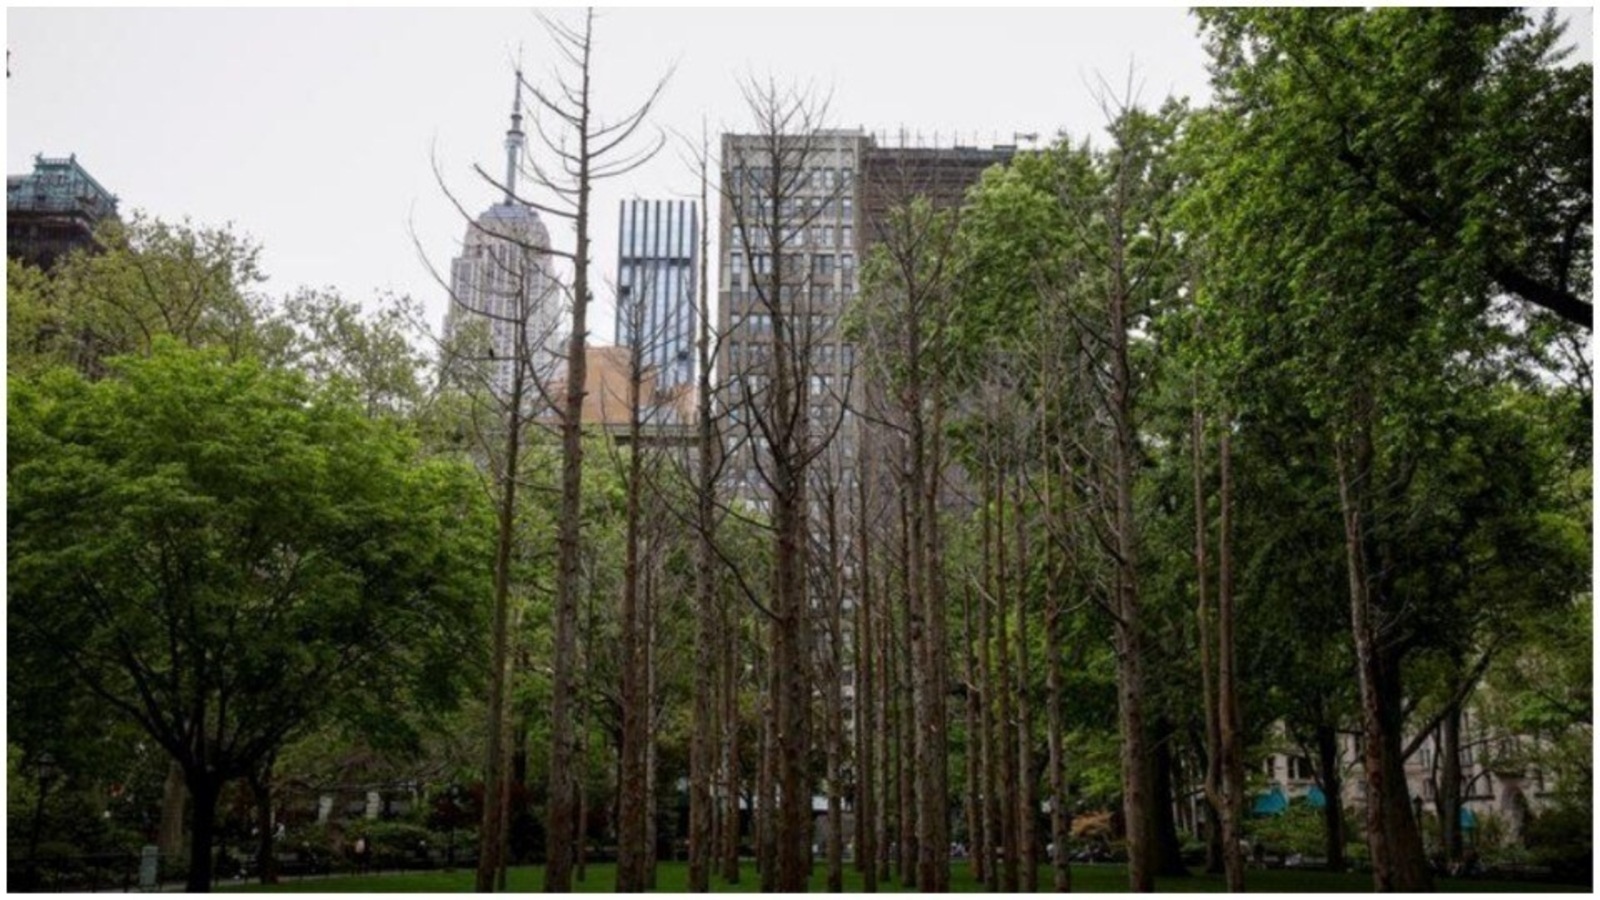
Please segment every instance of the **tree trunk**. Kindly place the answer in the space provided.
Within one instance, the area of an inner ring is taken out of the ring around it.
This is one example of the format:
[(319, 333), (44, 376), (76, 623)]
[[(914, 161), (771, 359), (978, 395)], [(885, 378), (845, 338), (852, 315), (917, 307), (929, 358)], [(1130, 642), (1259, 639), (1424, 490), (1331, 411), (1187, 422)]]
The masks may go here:
[(1028, 701), (1029, 680), (1028, 617), (1027, 602), (1029, 562), (1024, 497), (1023, 472), (1017, 472), (1015, 505), (1017, 638), (1016, 643), (1016, 716), (1017, 766), (1019, 778), (1016, 802), (1020, 890), (1024, 892), (1036, 892), (1038, 885), (1039, 851), (1036, 834), (1037, 789), (1033, 775), (1035, 770), (1032, 737), (1030, 705)]
[(1196, 615), (1203, 707), (1205, 721), (1203, 791), (1207, 815), (1207, 873), (1230, 873), (1234, 857), (1239, 857), (1242, 852), (1236, 841), (1231, 851), (1226, 848), (1223, 830), (1224, 810), (1228, 802), (1224, 789), (1222, 767), (1222, 743), (1213, 629), (1214, 617), (1208, 596), (1209, 572), (1207, 561), (1208, 525), (1204, 461), (1205, 419), (1196, 399), (1191, 419), (1191, 450), (1195, 528), (1196, 592), (1197, 596)]
[(900, 691), (897, 714), (899, 730), (898, 754), (899, 786), (899, 804), (897, 815), (899, 830), (899, 865), (902, 888), (915, 889), (917, 885), (918, 839), (914, 780), (916, 764), (914, 659), (916, 643), (913, 631), (914, 608), (910, 603), (913, 580), (909, 505), (915, 501), (903, 493), (900, 499), (901, 531), (900, 553), (902, 584), (901, 642), (898, 655)]
[(1460, 863), (1464, 851), (1460, 822), (1462, 805), (1461, 740), (1462, 710), (1460, 704), (1452, 704), (1440, 724), (1440, 756), (1439, 781), (1436, 797), (1441, 829), (1441, 842), (1448, 862), (1452, 864)]
[[(944, 595), (942, 587), (938, 526), (938, 488), (941, 476), (939, 433), (942, 419), (937, 386), (926, 384), (922, 378), (921, 317), (913, 314), (908, 322), (913, 376), (908, 410), (911, 429), (911, 482), (917, 492), (912, 523), (913, 556), (917, 571), (911, 580), (916, 594), (908, 599), (921, 622), (920, 674), (917, 694), (920, 724), (918, 746), (919, 890), (935, 894), (949, 891), (948, 731), (946, 700), (949, 680)], [(924, 397), (931, 400), (933, 420), (931, 429), (924, 423)]]
[(270, 756), (260, 771), (248, 779), (256, 811), (256, 826), (258, 838), (257, 853), (257, 870), (259, 883), (263, 885), (276, 884), (278, 879), (273, 839), (274, 820), (272, 802), (272, 761)]
[(1234, 589), (1232, 569), (1232, 486), (1231, 419), (1224, 415), (1219, 440), (1220, 485), (1220, 517), (1218, 547), (1219, 590), (1218, 595), (1218, 686), (1219, 768), (1224, 802), (1221, 811), (1223, 858), (1228, 891), (1241, 892), (1245, 891), (1244, 862), (1242, 849), (1245, 782), (1243, 765), (1242, 724), (1236, 673), (1236, 647), (1234, 613)]
[(730, 884), (738, 884), (741, 878), (739, 857), (740, 827), (739, 801), (741, 780), (739, 748), (740, 709), (738, 699), (738, 637), (739, 622), (738, 611), (731, 600), (724, 599), (722, 627), (723, 729), (723, 767), (725, 778), (724, 817), (724, 840), (722, 864), (723, 879)]
[(828, 587), (828, 683), (822, 689), (827, 715), (826, 781), (829, 829), (826, 848), (828, 893), (843, 892), (844, 851), (843, 829), (843, 766), (845, 752), (843, 678), (844, 656), (843, 638), (844, 562), (840, 526), (838, 486), (834, 478), (838, 469), (830, 467), (825, 502), (828, 561), (831, 574)]
[(894, 611), (890, 599), (890, 574), (886, 565), (878, 565), (877, 621), (873, 625), (877, 629), (878, 709), (877, 720), (883, 739), (878, 741), (877, 820), (874, 824), (878, 853), (878, 881), (888, 883), (892, 877), (894, 832), (890, 830), (890, 806), (899, 814), (898, 798), (899, 778), (890, 755), (896, 748), (896, 737), (899, 733), (894, 708)]
[(1153, 805), (1158, 866), (1156, 874), (1162, 877), (1186, 877), (1190, 874), (1183, 862), (1174, 808), (1175, 786), (1174, 770), (1176, 765), (1175, 755), (1172, 751), (1173, 730), (1168, 722), (1158, 718), (1154, 724), (1153, 747), (1155, 755), (1154, 766)]
[[(864, 473), (858, 480), (857, 517), (857, 580), (859, 599), (855, 624), (856, 674), (855, 702), (857, 747), (856, 762), (855, 856), (858, 870), (862, 873), (865, 893), (877, 892), (876, 816), (877, 804), (875, 793), (877, 782), (875, 740), (877, 727), (875, 683), (876, 679), (875, 632), (873, 625), (873, 594), (871, 580), (871, 536), (868, 524), (868, 479)], [(863, 445), (859, 458), (868, 458)]]
[(1114, 561), (1115, 646), (1118, 666), (1118, 716), (1122, 739), (1121, 756), (1123, 800), (1129, 856), (1128, 871), (1131, 891), (1152, 892), (1156, 862), (1150, 763), (1144, 719), (1143, 639), (1138, 579), (1137, 525), (1134, 512), (1135, 438), (1133, 419), (1133, 377), (1129, 361), (1129, 326), (1131, 298), (1128, 293), (1119, 209), (1114, 217), (1112, 240), (1113, 285), (1110, 294), (1111, 399), (1109, 412), (1113, 428)]
[(980, 709), (975, 656), (976, 637), (970, 589), (962, 592), (962, 617), (963, 625), (962, 644), (963, 672), (966, 685), (964, 711), (964, 722), (966, 739), (964, 772), (965, 790), (964, 808), (967, 846), (969, 851), (968, 868), (974, 881), (981, 885), (984, 880), (982, 834), (981, 787), (979, 780), (979, 767), (980, 761), (978, 724)]
[(980, 563), (983, 593), (978, 602), (980, 709), (980, 752), (982, 759), (982, 837), (984, 884), (991, 893), (1000, 891), (999, 850), (1002, 842), (1000, 820), (1001, 798), (1000, 760), (996, 737), (1000, 724), (997, 720), (991, 640), (993, 629), (991, 623), (992, 598), (998, 590), (993, 555), (993, 526), (991, 507), (990, 471), (986, 466), (982, 473), (980, 524), (982, 549)]
[(492, 892), (503, 861), (504, 781), (506, 698), (509, 634), (509, 597), (515, 525), (515, 507), (520, 451), (522, 398), (525, 390), (523, 361), (529, 359), (524, 330), (518, 328), (518, 363), (514, 365), (505, 447), (500, 476), (492, 626), (483, 816), (480, 829), (480, 849), (475, 878), (475, 891)]
[(1368, 574), (1365, 493), (1373, 473), (1370, 422), (1360, 422), (1349, 446), (1337, 439), (1335, 445), (1351, 602), (1352, 620), (1361, 704), (1363, 767), (1367, 790), (1366, 809), (1367, 837), (1375, 887), (1379, 891), (1432, 891), (1432, 884), (1405, 782), (1400, 729), (1403, 721), (1398, 663), (1393, 649), (1379, 639), (1381, 609), (1372, 592)]
[[(1062, 737), (1064, 727), (1062, 705), (1065, 699), (1061, 656), (1063, 639), (1060, 627), (1060, 606), (1055, 594), (1054, 571), (1049, 559), (1052, 543), (1046, 543), (1046, 607), (1050, 611), (1046, 622), (1047, 636), (1046, 652), (1049, 701), (1047, 721), (1049, 773), (1048, 783), (1051, 794), (1051, 841), (1052, 891), (1059, 893), (1071, 892), (1072, 887), (1068, 843), (1070, 838), (1065, 771), (1065, 754)], [(1046, 484), (1046, 508), (1050, 509)]]
[(212, 846), (217, 804), (221, 789), (221, 780), (215, 776), (201, 771), (188, 770), (184, 775), (192, 803), (189, 870), (185, 889), (186, 893), (206, 893), (211, 891), (214, 871)]
[(579, 69), (582, 81), (575, 127), (577, 164), (575, 210), (571, 326), (566, 355), (566, 397), (560, 427), (562, 450), (561, 496), (557, 529), (557, 562), (553, 628), (549, 771), (548, 784), (547, 864), (544, 891), (555, 893), (570, 893), (577, 838), (574, 716), (578, 594), (581, 583), (580, 563), (582, 475), (584, 451), (582, 440), (582, 406), (586, 388), (590, 251), (591, 143), (590, 114), (590, 38), (593, 15), (590, 11), (585, 20)]
[[(776, 776), (776, 680), (772, 671), (773, 663), (769, 653), (767, 664), (760, 761), (759, 809), (754, 813), (761, 892), (768, 893), (777, 890), (776, 831), (777, 820), (775, 780)], [(776, 628), (778, 624), (774, 623), (769, 628)]]
[(1345, 867), (1345, 832), (1342, 805), (1342, 774), (1337, 731), (1331, 723), (1317, 726), (1316, 734), (1319, 762), (1318, 769), (1320, 786), (1325, 796), (1324, 817), (1325, 855), (1327, 860), (1327, 868), (1331, 871), (1343, 871)]
[(641, 584), (640, 566), (642, 461), (640, 446), (641, 417), (640, 400), (642, 372), (643, 337), (637, 310), (622, 310), (633, 321), (636, 338), (630, 351), (627, 393), (629, 454), (626, 478), (626, 527), (623, 581), (619, 612), (620, 702), (621, 736), (619, 753), (618, 836), (616, 890), (620, 893), (632, 893), (644, 890), (647, 851), (646, 748), (648, 740), (650, 699), (647, 693), (643, 644), (645, 626), (640, 604)]
[(169, 866), (178, 859), (183, 850), (184, 822), (184, 809), (188, 798), (182, 766), (174, 760), (169, 763), (167, 775), (164, 781), (160, 823), (157, 841), (158, 850), (165, 865)]
[[(1007, 598), (1013, 586), (1013, 576), (1007, 557), (1007, 480), (1003, 471), (996, 476), (996, 555), (995, 626), (998, 672), (995, 687), (998, 698), (998, 750), (1001, 779), (998, 793), (1003, 803), (1015, 803), (1018, 796), (1017, 749), (1014, 742), (1013, 717), (1011, 696), (1014, 686), (1012, 681)], [(1000, 825), (1001, 853), (1001, 890), (1007, 893), (1017, 893), (1019, 889), (1019, 821), (1014, 809), (1008, 811), (1002, 806)]]

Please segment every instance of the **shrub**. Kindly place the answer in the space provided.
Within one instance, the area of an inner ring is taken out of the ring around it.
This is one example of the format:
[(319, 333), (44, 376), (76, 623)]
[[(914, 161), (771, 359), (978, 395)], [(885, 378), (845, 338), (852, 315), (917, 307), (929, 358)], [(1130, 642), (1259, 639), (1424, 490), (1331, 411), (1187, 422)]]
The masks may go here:
[(427, 850), (435, 845), (436, 835), (420, 825), (399, 821), (363, 820), (348, 827), (344, 850), (349, 858), (354, 842), (358, 838), (365, 838), (370, 849), (372, 865), (379, 868), (396, 868), (413, 867), (427, 858)]

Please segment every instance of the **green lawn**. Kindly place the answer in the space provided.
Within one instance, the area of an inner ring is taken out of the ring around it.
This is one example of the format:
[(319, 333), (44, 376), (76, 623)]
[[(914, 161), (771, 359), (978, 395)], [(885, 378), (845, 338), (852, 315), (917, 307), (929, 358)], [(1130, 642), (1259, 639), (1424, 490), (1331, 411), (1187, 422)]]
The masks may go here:
[[(291, 881), (270, 887), (248, 884), (222, 886), (222, 890), (345, 893), (468, 892), (473, 886), (473, 872), (460, 869), (450, 872), (397, 873), (356, 876), (336, 876)], [(1359, 874), (1334, 874), (1310, 871), (1254, 870), (1247, 874), (1247, 888), (1254, 892), (1297, 893), (1358, 893), (1371, 891), (1371, 876)], [(1125, 869), (1114, 865), (1082, 865), (1073, 867), (1073, 890), (1080, 892), (1122, 892), (1126, 890)], [(1564, 892), (1589, 893), (1584, 888), (1479, 880), (1441, 879), (1437, 885), (1442, 892)], [(1221, 892), (1224, 886), (1220, 876), (1197, 875), (1190, 878), (1158, 879), (1158, 892)], [(515, 867), (509, 872), (508, 887), (511, 892), (536, 892), (543, 886), (542, 866)], [(612, 892), (614, 887), (614, 865), (590, 865), (587, 879), (575, 886), (578, 892)], [(662, 863), (658, 870), (658, 891), (686, 892), (687, 863)], [(732, 886), (713, 876), (712, 889), (718, 892), (755, 892), (759, 885), (752, 866), (746, 864), (743, 882)], [(953, 892), (975, 892), (983, 889), (973, 881), (965, 864), (957, 864), (952, 875)], [(861, 891), (861, 876), (848, 864), (845, 871), (845, 891)], [(812, 891), (822, 892), (826, 884), (826, 868), (819, 865), (811, 884)], [(880, 885), (884, 891), (900, 891), (898, 884)], [(1042, 885), (1048, 887), (1049, 872), (1042, 870)]]

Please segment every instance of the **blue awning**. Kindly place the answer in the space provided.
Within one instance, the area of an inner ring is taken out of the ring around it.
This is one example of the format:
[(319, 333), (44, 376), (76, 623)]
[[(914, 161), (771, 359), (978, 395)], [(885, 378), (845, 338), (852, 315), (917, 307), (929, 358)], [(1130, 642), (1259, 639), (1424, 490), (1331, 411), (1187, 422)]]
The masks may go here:
[(1268, 792), (1258, 796), (1252, 808), (1253, 813), (1259, 815), (1281, 815), (1288, 807), (1288, 799), (1280, 787), (1275, 786)]
[(1470, 831), (1475, 829), (1477, 824), (1475, 814), (1469, 809), (1464, 806), (1460, 809), (1459, 820), (1459, 827), (1464, 831)]
[(1312, 785), (1305, 796), (1306, 801), (1311, 808), (1322, 809), (1326, 806), (1326, 798), (1319, 786)]

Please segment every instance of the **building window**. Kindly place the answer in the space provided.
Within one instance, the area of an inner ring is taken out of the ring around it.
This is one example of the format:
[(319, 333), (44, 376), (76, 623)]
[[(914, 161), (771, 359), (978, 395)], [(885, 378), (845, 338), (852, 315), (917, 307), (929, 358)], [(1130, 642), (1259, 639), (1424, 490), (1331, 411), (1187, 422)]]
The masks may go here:
[(847, 248), (853, 248), (853, 226), (848, 224), (841, 226), (840, 233), (841, 236), (840, 240), (842, 245)]
[(813, 273), (820, 276), (832, 276), (834, 269), (834, 256), (825, 254), (813, 255)]
[(840, 198), (841, 208), (841, 214), (843, 218), (850, 219), (853, 217), (853, 199), (848, 196)]
[(840, 268), (848, 277), (854, 270), (854, 254), (847, 253), (840, 256)]

